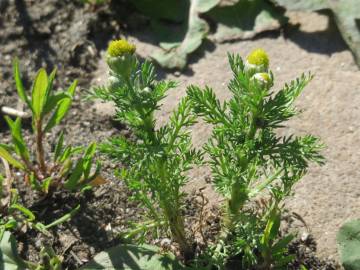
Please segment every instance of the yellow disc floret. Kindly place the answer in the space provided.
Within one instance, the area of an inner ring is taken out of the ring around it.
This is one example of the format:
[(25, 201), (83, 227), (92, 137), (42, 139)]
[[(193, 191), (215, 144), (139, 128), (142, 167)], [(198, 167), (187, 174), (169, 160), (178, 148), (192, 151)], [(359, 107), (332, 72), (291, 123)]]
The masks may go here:
[(269, 58), (267, 54), (264, 50), (259, 48), (254, 50), (249, 54), (247, 58), (247, 62), (253, 65), (260, 66), (264, 66), (266, 69), (269, 65)]
[(135, 52), (136, 48), (136, 46), (132, 44), (131, 44), (125, 40), (121, 39), (117, 40), (114, 40), (110, 42), (107, 50), (108, 55), (112, 57), (116, 57), (121, 56), (125, 54), (132, 54)]

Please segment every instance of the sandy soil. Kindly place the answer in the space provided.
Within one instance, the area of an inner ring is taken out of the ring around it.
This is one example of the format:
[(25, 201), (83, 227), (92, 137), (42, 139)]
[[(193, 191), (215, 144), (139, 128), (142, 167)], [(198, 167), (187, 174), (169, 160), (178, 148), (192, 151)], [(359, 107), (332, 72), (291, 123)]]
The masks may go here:
[[(278, 88), (303, 72), (310, 71), (317, 75), (299, 99), (298, 106), (304, 112), (296, 119), (288, 123), (288, 127), (282, 132), (300, 134), (309, 133), (319, 136), (327, 146), (324, 152), (327, 162), (324, 167), (312, 167), (307, 175), (296, 187), (294, 197), (289, 199), (287, 207), (303, 217), (318, 242), (318, 253), (320, 257), (338, 259), (335, 238), (339, 227), (347, 220), (360, 217), (360, 190), (359, 185), (360, 171), (357, 165), (360, 163), (360, 152), (357, 148), (360, 144), (360, 124), (358, 120), (360, 116), (360, 73), (350, 53), (333, 24), (325, 15), (298, 13), (290, 13), (292, 28), (280, 34), (267, 34), (254, 40), (214, 45), (205, 44), (200, 52), (191, 58), (190, 68), (183, 73), (170, 73), (160, 70), (162, 77), (176, 79), (180, 83), (178, 88), (172, 91), (166, 99), (158, 116), (159, 124), (164, 123), (190, 84), (207, 85), (212, 86), (220, 99), (229, 98), (230, 94), (226, 86), (231, 75), (226, 56), (227, 52), (236, 53), (245, 56), (253, 49), (259, 47), (264, 48), (271, 57), (271, 66), (275, 76), (275, 87)], [(157, 48), (150, 44), (145, 34), (127, 37), (137, 44), (139, 56), (146, 58)], [(187, 188), (194, 189), (206, 185), (205, 178), (211, 174), (206, 167), (192, 172), (192, 180)], [(200, 122), (194, 128), (193, 133), (195, 145), (199, 146), (206, 141), (211, 129)], [(103, 82), (106, 77), (106, 64), (101, 60), (95, 79), (96, 84)], [(99, 114), (109, 113), (112, 107), (97, 104)], [(208, 195), (213, 203), (219, 203), (219, 199), (208, 186)], [(297, 23), (302, 25), (296, 30)]]

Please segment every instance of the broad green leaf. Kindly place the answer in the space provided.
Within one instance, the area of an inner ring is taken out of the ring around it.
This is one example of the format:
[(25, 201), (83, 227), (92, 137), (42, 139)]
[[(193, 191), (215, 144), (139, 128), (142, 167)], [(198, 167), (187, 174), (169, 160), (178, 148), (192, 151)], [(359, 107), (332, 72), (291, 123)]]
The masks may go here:
[(360, 218), (346, 223), (342, 226), (337, 234), (337, 242), (339, 247), (340, 255), (340, 259), (343, 266), (346, 270), (360, 270)]
[(159, 51), (152, 55), (152, 56), (161, 66), (169, 68), (179, 68), (181, 69), (185, 67), (187, 59), (187, 55), (193, 52), (201, 45), (202, 41), (206, 36), (209, 30), (209, 24), (203, 19), (199, 17), (200, 13), (204, 13), (214, 7), (219, 1), (211, 0), (212, 1), (196, 0), (192, 0), (189, 8), (188, 21), (184, 26), (186, 26), (185, 36), (182, 37), (178, 35), (178, 40), (174, 40), (170, 43), (166, 43), (162, 42), (162, 47), (169, 49), (166, 51)]
[(10, 232), (6, 231), (5, 230), (1, 236), (0, 245), (0, 270), (24, 270), (26, 269), (26, 265), (24, 261), (20, 258), (17, 249), (17, 244), (15, 238)]
[(0, 157), (4, 158), (8, 163), (17, 168), (20, 169), (24, 170), (25, 168), (23, 164), (14, 158), (12, 156), (6, 149), (0, 146)]
[(43, 110), (43, 107), (46, 100), (46, 93), (48, 86), (48, 77), (46, 72), (45, 69), (40, 69), (35, 79), (32, 91), (32, 108), (33, 108), (36, 119), (39, 119)]
[(335, 17), (335, 21), (339, 29), (342, 36), (352, 52), (354, 56), (356, 63), (360, 68), (360, 9), (360, 5), (358, 0), (344, 0), (342, 1), (331, 1), (331, 8), (334, 13)]
[(358, 0), (343, 0), (339, 1), (325, 0), (304, 0), (300, 1), (294, 0), (272, 0), (277, 4), (289, 10), (304, 11), (317, 11), (326, 9), (330, 9), (334, 15), (336, 23), (339, 29), (342, 36), (352, 52), (357, 63), (360, 67), (360, 27), (359, 23), (360, 15), (360, 5)]
[(187, 269), (177, 261), (174, 255), (170, 253), (160, 253), (158, 248), (150, 245), (144, 245), (138, 246), (121, 244), (100, 253), (95, 256), (93, 260), (86, 265), (80, 268), (79, 270), (99, 270), (103, 269), (122, 270), (174, 270)]
[(9, 126), (11, 131), (13, 144), (15, 145), (15, 150), (18, 155), (22, 157), (26, 160), (29, 160), (30, 158), (29, 152), (27, 148), (24, 140), (22, 135), (21, 126), (21, 118), (18, 117), (15, 122), (14, 122), (10, 117), (6, 116), (4, 117), (7, 122)]
[(32, 107), (30, 102), (25, 92), (25, 90), (21, 79), (19, 67), (19, 62), (17, 58), (15, 58), (13, 65), (13, 69), (14, 77), (18, 94), (18, 95), (22, 101), (26, 103), (32, 111)]
[(52, 128), (60, 123), (67, 113), (71, 105), (73, 96), (77, 85), (77, 81), (75, 80), (69, 88), (68, 87), (67, 94), (70, 96), (64, 98), (59, 102), (57, 107), (55, 111), (48, 122), (48, 123), (45, 128), (45, 132), (47, 132)]
[(242, 0), (244, 1), (239, 1), (233, 5), (229, 6), (217, 6), (206, 14), (218, 23), (217, 30), (213, 37), (216, 41), (221, 42), (238, 39), (251, 38), (257, 34), (264, 31), (274, 30), (280, 28), (286, 21), (285, 17), (272, 5), (262, 0)]

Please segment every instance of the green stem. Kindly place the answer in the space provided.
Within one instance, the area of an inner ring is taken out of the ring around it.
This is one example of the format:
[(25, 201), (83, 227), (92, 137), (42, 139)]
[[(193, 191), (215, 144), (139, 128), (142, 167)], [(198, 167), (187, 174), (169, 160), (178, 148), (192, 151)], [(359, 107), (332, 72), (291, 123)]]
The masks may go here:
[(126, 239), (130, 239), (134, 237), (136, 235), (144, 231), (146, 231), (153, 228), (159, 227), (164, 225), (166, 223), (163, 221), (146, 221), (148, 222), (144, 222), (138, 225), (135, 229), (130, 231), (126, 233), (124, 238)]
[(280, 168), (270, 177), (265, 180), (265, 181), (260, 184), (249, 193), (249, 198), (251, 198), (255, 196), (264, 189), (275, 180), (277, 179), (277, 178), (283, 170), (283, 168)]
[(180, 248), (180, 252), (182, 255), (185, 261), (186, 262), (192, 259), (194, 255), (193, 252), (192, 248), (190, 243), (186, 237), (185, 230), (184, 221), (180, 211), (174, 211), (174, 209), (166, 208), (165, 210), (164, 208), (169, 224), (171, 233), (174, 240), (178, 243)]
[[(44, 158), (43, 138), (42, 124), (42, 120), (40, 119), (35, 121), (37, 122), (35, 123), (36, 127), (36, 142), (37, 158), (39, 165), (40, 170), (44, 178), (46, 178), (47, 172), (47, 171)], [(37, 180), (41, 180), (43, 179), (39, 179)]]

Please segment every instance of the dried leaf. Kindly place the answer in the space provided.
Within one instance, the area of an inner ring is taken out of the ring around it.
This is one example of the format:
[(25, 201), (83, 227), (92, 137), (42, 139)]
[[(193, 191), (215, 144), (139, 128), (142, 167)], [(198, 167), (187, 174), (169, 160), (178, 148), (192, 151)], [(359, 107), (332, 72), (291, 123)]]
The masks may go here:
[(101, 176), (102, 175), (97, 175), (90, 183), (89, 181), (89, 185), (93, 187), (99, 186), (107, 183), (108, 181)]

